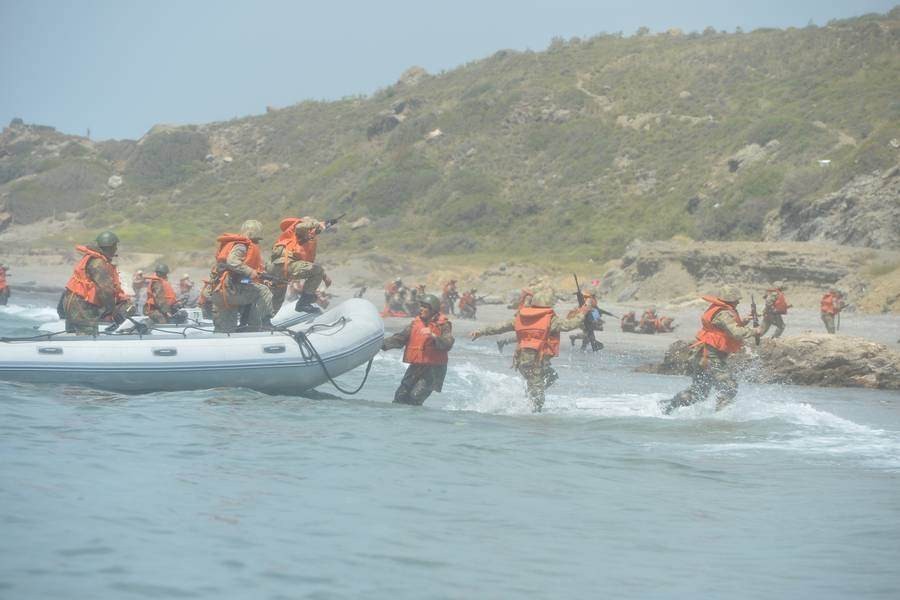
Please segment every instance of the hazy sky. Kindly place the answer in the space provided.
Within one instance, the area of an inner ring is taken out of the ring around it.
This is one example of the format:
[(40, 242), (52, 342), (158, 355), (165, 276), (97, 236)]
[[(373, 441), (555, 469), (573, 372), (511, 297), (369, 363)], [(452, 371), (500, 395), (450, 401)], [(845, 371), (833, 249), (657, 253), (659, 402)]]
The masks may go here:
[(643, 24), (655, 32), (677, 26), (686, 32), (712, 26), (720, 30), (799, 26), (873, 12), (888, 12), (899, 0), (496, 0), (412, 0), (352, 1), (258, 0), (242, 2), (223, 0), (0, 0), (0, 127), (14, 117), (83, 135), (89, 127), (93, 138), (138, 138), (155, 123), (199, 123), (264, 112), (266, 105), (285, 106), (306, 99), (332, 99), (359, 93), (366, 94), (394, 82), (407, 67), (419, 64), (432, 73), (487, 56), (502, 48), (542, 50), (554, 36), (589, 36), (603, 31), (631, 34)]

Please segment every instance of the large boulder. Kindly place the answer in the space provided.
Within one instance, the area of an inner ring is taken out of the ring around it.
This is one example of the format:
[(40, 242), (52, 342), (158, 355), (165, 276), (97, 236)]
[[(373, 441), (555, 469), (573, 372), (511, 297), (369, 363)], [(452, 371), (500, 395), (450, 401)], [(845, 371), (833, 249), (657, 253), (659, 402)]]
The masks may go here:
[[(822, 334), (806, 334), (776, 339), (765, 339), (758, 348), (749, 347), (729, 358), (732, 368), (741, 372), (746, 380), (761, 383), (780, 383), (834, 387), (859, 387), (885, 389), (900, 389), (900, 353), (880, 344), (861, 338)], [(681, 340), (671, 344), (662, 363), (639, 368), (640, 371), (665, 374), (690, 375), (690, 342)]]

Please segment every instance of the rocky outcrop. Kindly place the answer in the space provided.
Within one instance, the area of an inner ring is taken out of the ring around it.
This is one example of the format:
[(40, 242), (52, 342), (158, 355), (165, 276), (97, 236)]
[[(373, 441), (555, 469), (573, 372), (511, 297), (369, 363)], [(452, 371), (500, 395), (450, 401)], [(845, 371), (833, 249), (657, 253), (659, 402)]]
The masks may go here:
[(870, 267), (878, 264), (893, 265), (900, 259), (899, 253), (825, 244), (788, 242), (773, 243), (747, 242), (697, 242), (673, 239), (668, 241), (648, 242), (635, 241), (631, 243), (620, 261), (612, 263), (602, 278), (599, 290), (605, 297), (620, 302), (638, 300), (677, 301), (681, 298), (690, 299), (718, 290), (725, 283), (737, 285), (747, 293), (760, 293), (773, 282), (780, 280), (787, 283), (789, 296), (795, 304), (817, 302), (826, 287), (835, 285), (845, 292), (853, 304), (859, 302), (871, 292)]
[(786, 201), (778, 212), (769, 217), (765, 226), (764, 238), (770, 240), (813, 241), (824, 241), (847, 245), (886, 249), (900, 250), (900, 165), (883, 173), (877, 172), (857, 177), (839, 191), (825, 196), (811, 203), (800, 201)]
[[(753, 349), (753, 354), (745, 351), (731, 357), (732, 368), (741, 372), (743, 379), (760, 383), (779, 383), (836, 387), (857, 387), (900, 390), (900, 354), (883, 345), (860, 338), (820, 334), (805, 334), (798, 336), (763, 340), (759, 347)], [(677, 341), (670, 346), (661, 364), (641, 367), (640, 371), (664, 374), (690, 375), (690, 341)]]

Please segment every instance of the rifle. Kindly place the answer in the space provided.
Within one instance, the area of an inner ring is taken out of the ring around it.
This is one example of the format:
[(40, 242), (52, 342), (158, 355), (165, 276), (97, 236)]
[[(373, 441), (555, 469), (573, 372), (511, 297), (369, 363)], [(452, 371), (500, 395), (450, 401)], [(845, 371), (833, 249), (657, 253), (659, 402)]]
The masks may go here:
[(325, 230), (335, 225), (338, 221), (348, 214), (345, 212), (334, 218), (324, 220)]
[[(603, 346), (600, 342), (596, 340), (594, 330), (592, 326), (593, 318), (589, 311), (584, 317), (585, 323), (585, 334), (591, 346), (593, 352), (599, 351)], [(579, 306), (580, 307), (584, 306), (586, 302), (578, 281), (577, 275), (573, 273), (576, 286), (576, 294)]]
[[(752, 323), (754, 328), (759, 328), (759, 320), (758, 316), (757, 307), (754, 296), (751, 293), (751, 315)], [(760, 345), (760, 337), (757, 333), (754, 336), (756, 346)]]
[(264, 272), (258, 272), (258, 276), (261, 281), (271, 282), (280, 285), (287, 285), (289, 282), (289, 280)]

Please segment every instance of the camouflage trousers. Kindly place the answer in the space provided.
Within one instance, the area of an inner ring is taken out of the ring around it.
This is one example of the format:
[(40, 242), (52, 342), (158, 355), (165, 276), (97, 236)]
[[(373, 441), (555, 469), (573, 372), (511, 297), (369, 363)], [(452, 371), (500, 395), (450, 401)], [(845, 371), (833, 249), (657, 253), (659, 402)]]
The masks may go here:
[(711, 391), (716, 389), (716, 410), (720, 410), (732, 402), (738, 391), (738, 384), (727, 364), (728, 353), (722, 352), (708, 346), (700, 346), (694, 350), (692, 358), (692, 382), (689, 388), (680, 392), (662, 406), (664, 413), (669, 414), (676, 408), (691, 405), (695, 403), (705, 401)]
[(270, 322), (273, 315), (272, 304), (272, 294), (268, 287), (262, 284), (254, 283), (246, 284), (227, 284), (224, 289), (212, 292), (209, 299), (213, 307), (213, 318), (215, 331), (228, 333), (235, 332), (238, 328), (238, 321), (241, 320), (241, 328), (250, 331), (260, 331), (270, 326)]
[(781, 314), (770, 312), (765, 312), (763, 316), (761, 331), (759, 336), (764, 336), (771, 326), (775, 325), (775, 332), (772, 337), (777, 338), (781, 336), (785, 329), (785, 325)]
[[(268, 273), (273, 276), (291, 281), (304, 280), (304, 293), (314, 294), (323, 281), (325, 273), (320, 264), (303, 261), (289, 261), (286, 271), (283, 261), (270, 265)], [(276, 314), (284, 302), (287, 288), (286, 283), (278, 283), (271, 288), (273, 309)]]
[(556, 371), (550, 365), (551, 356), (540, 356), (536, 350), (530, 349), (518, 349), (514, 358), (514, 366), (525, 379), (529, 400), (531, 404), (532, 412), (541, 412), (545, 401), (545, 394), (546, 388), (553, 384), (558, 378)]
[(825, 325), (826, 329), (829, 334), (836, 334), (835, 321), (835, 315), (823, 312), (821, 315), (822, 320)]
[[(64, 296), (63, 302), (66, 326), (66, 332), (75, 333), (82, 335), (98, 335), (101, 319), (105, 312), (101, 307), (96, 306), (73, 294), (67, 291)], [(102, 323), (105, 325), (111, 325), (112, 321)]]
[[(585, 352), (590, 345), (590, 341), (588, 333), (583, 327), (580, 332), (569, 336), (570, 341), (573, 347), (575, 346), (577, 341), (581, 340), (580, 349), (581, 352)], [(603, 344), (596, 339), (596, 333), (599, 329), (594, 329), (595, 339), (598, 345), (598, 350), (603, 349)]]
[(7, 305), (10, 295), (10, 291), (9, 287), (4, 287), (0, 292), (0, 306), (4, 306)]
[(143, 315), (149, 318), (153, 323), (158, 324), (165, 324), (169, 322), (168, 317), (162, 312), (158, 310), (147, 310), (146, 305), (143, 311)]
[(421, 406), (434, 390), (440, 393), (447, 370), (447, 365), (432, 365), (410, 364), (407, 369), (401, 382), (395, 393), (393, 403)]

